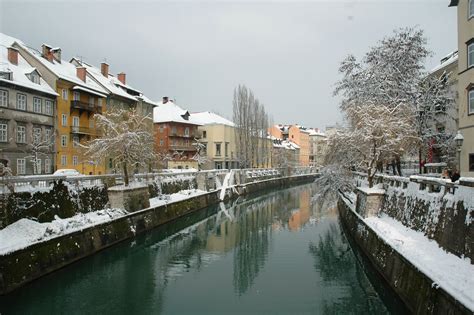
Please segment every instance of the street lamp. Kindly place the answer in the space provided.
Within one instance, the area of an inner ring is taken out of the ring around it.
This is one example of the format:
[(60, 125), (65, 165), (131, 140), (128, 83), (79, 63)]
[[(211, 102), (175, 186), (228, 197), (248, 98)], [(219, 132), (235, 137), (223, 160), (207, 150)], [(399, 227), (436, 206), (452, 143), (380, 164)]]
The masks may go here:
[(458, 159), (458, 170), (460, 173), (460, 168), (461, 164), (460, 159), (461, 161), (461, 149), (464, 139), (463, 135), (461, 134), (459, 130), (458, 130), (457, 134), (454, 139), (457, 147), (458, 147), (457, 151)]

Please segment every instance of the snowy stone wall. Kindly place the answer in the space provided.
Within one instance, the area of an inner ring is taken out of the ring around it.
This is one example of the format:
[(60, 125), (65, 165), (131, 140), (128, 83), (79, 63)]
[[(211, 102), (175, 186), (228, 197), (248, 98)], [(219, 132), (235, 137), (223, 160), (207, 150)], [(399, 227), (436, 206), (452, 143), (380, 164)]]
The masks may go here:
[(386, 193), (384, 204), (382, 211), (400, 222), (404, 225), (417, 231), (423, 232), (428, 238), (436, 240), (438, 244), (446, 250), (460, 257), (468, 257), (474, 262), (474, 227), (472, 223), (474, 214), (474, 188), (462, 185), (454, 185), (438, 179), (426, 179), (415, 177), (404, 186), (393, 180), (385, 185)]
[(338, 209), (345, 234), (356, 243), (369, 260), (374, 268), (379, 272), (408, 308), (412, 314), (472, 314), (472, 312), (464, 305), (442, 288), (436, 285), (433, 280), (421, 271), (401, 254), (391, 246), (384, 241), (371, 227), (367, 225), (363, 218), (351, 209), (349, 205), (345, 203), (343, 199), (339, 198), (338, 205)]
[(0, 229), (22, 218), (31, 218), (41, 222), (49, 222), (53, 220), (56, 215), (62, 218), (66, 218), (71, 217), (78, 213), (85, 213), (105, 208), (108, 202), (108, 198), (105, 186), (75, 186), (61, 180), (54, 182), (53, 186), (49, 188), (10, 193), (6, 194), (0, 194)]

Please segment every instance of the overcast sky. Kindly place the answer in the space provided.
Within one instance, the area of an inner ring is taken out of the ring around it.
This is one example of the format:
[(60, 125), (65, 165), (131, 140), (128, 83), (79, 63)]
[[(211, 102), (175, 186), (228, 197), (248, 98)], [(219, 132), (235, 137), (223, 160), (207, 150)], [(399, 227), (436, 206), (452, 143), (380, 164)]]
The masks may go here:
[(338, 100), (332, 96), (333, 87), (339, 76), (337, 71), (339, 62), (349, 53), (360, 56), (379, 40), (396, 28), (416, 25), (425, 30), (433, 56), (426, 63), (427, 68), (435, 67), (440, 58), (457, 48), (456, 8), (448, 8), (449, 0), (347, 1), (261, 2), (199, 1), (103, 1), (99, 2), (75, 1), (33, 1), (29, 2), (0, 0), (0, 31), (18, 38), (30, 46), (39, 48), (43, 43), (62, 47), (63, 58), (69, 59), (74, 56), (81, 56), (84, 61), (97, 65), (106, 59), (112, 73), (125, 72), (130, 85), (142, 91), (152, 99), (159, 100), (165, 95), (176, 99), (177, 103), (192, 111), (213, 110), (231, 119), (233, 89), (239, 84), (244, 84), (251, 88), (273, 117), (275, 123), (299, 123), (307, 126), (323, 128), (341, 120), (338, 108)]

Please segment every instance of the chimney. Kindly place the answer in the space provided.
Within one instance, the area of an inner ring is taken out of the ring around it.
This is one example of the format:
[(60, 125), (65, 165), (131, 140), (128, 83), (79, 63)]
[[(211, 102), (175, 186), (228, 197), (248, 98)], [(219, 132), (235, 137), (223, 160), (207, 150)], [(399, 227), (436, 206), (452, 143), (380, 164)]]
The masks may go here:
[(126, 83), (126, 74), (122, 72), (118, 74), (117, 77), (120, 82), (125, 85)]
[(162, 103), (165, 104), (169, 101), (169, 99), (166, 95), (164, 98), (163, 96)]
[(77, 77), (83, 81), (84, 83), (86, 80), (86, 68), (82, 66), (78, 66), (77, 68), (76, 66), (76, 73)]
[(101, 72), (104, 77), (108, 78), (109, 70), (109, 66), (106, 62), (102, 62), (101, 65)]
[(61, 48), (57, 47), (58, 48), (54, 48), (50, 50), (53, 56), (54, 60), (58, 62), (59, 63), (61, 63)]
[(53, 53), (51, 51), (51, 47), (49, 45), (45, 44), (43, 44), (42, 47), (42, 57), (46, 59), (51, 62), (53, 62)]
[(7, 48), (8, 54), (8, 60), (11, 64), (18, 65), (18, 49), (17, 49), (13, 47), (9, 47)]

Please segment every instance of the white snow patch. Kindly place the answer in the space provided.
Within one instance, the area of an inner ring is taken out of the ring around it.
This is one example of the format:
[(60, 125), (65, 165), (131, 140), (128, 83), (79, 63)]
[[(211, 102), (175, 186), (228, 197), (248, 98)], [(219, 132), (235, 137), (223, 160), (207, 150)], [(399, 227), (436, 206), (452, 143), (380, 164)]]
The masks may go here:
[(124, 215), (128, 212), (124, 210), (118, 209), (106, 209), (87, 213), (80, 213), (72, 217), (66, 219), (62, 219), (56, 216), (52, 222), (45, 223), (41, 223), (28, 219), (21, 219), (9, 225), (0, 231), (0, 255), (4, 255), (13, 251), (19, 250), (39, 241), (44, 241), (62, 235), (74, 232), (97, 224), (106, 222)]
[(474, 266), (469, 258), (460, 258), (443, 250), (436, 242), (427, 238), (422, 232), (418, 232), (406, 227), (402, 223), (384, 214), (380, 217), (371, 217), (364, 220), (376, 233), (422, 272), (433, 280), (433, 284), (442, 288), (458, 300), (473, 312), (474, 309)]

